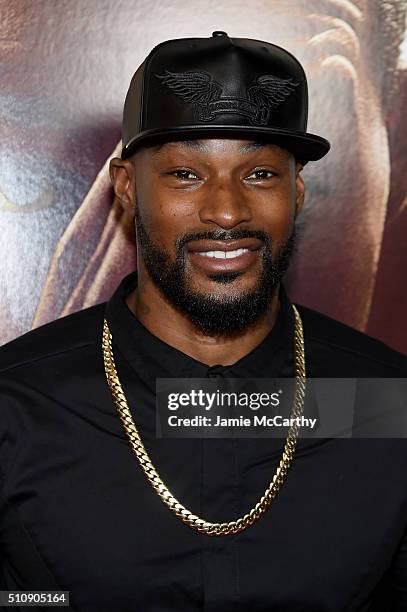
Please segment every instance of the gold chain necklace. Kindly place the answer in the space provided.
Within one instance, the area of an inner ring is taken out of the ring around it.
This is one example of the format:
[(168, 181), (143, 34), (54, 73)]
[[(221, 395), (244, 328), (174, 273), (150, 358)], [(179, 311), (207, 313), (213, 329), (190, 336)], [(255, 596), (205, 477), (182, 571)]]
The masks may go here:
[[(293, 460), (297, 443), (299, 426), (295, 420), (289, 429), (281, 459), (273, 478), (261, 498), (253, 508), (244, 516), (230, 522), (220, 523), (209, 522), (193, 514), (176, 499), (168, 489), (157, 472), (144, 446), (132, 416), (116, 370), (112, 347), (112, 337), (106, 320), (104, 320), (103, 337), (102, 344), (106, 377), (114, 401), (133, 450), (148, 480), (157, 494), (173, 513), (187, 525), (198, 532), (211, 536), (221, 536), (239, 533), (246, 529), (259, 519), (266, 511), (273, 501), (282, 485)], [(302, 322), (296, 306), (292, 305), (295, 317), (294, 349), (295, 359), (296, 386), (291, 418), (302, 416), (305, 393), (305, 358)]]

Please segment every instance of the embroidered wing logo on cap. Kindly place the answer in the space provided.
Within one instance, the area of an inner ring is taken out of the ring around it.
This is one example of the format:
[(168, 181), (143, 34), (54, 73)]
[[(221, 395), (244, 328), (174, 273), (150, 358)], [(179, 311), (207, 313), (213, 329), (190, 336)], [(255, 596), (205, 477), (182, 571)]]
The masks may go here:
[(249, 100), (258, 105), (268, 106), (272, 111), (285, 101), (295, 90), (295, 88), (300, 84), (297, 82), (293, 82), (292, 78), (284, 79), (270, 75), (265, 75), (257, 78), (255, 85), (248, 87), (247, 92)]
[(299, 83), (293, 82), (291, 78), (284, 79), (271, 75), (265, 75), (258, 77), (254, 83), (247, 88), (247, 98), (222, 97), (223, 87), (206, 71), (190, 71), (179, 73), (166, 71), (164, 75), (155, 75), (161, 82), (183, 101), (193, 105), (195, 120), (202, 122), (212, 122), (218, 114), (231, 113), (238, 114), (248, 118), (252, 125), (267, 125), (272, 112), (292, 94)]
[(168, 87), (178, 96), (183, 100), (187, 102), (191, 102), (195, 105), (200, 106), (208, 105), (212, 101), (219, 99), (222, 92), (222, 88), (220, 84), (213, 80), (212, 76), (208, 73), (203, 71), (189, 71), (181, 73), (174, 73), (167, 71), (165, 75), (155, 75), (162, 83)]

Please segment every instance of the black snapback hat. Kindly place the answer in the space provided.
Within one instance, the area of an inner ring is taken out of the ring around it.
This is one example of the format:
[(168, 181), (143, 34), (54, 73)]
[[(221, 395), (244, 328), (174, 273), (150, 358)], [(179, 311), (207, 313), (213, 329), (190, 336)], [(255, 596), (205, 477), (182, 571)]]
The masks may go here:
[(230, 38), (225, 32), (217, 31), (208, 38), (190, 38), (165, 41), (154, 48), (135, 73), (131, 81), (124, 105), (122, 136), (123, 141), (122, 158), (126, 159), (134, 153), (138, 146), (180, 140), (214, 137), (218, 138), (239, 136), (244, 138), (269, 141), (289, 151), (301, 162), (320, 159), (330, 150), (330, 144), (326, 139), (306, 132), (308, 112), (308, 93), (306, 75), (299, 61), (285, 49), (267, 42), (242, 38)]

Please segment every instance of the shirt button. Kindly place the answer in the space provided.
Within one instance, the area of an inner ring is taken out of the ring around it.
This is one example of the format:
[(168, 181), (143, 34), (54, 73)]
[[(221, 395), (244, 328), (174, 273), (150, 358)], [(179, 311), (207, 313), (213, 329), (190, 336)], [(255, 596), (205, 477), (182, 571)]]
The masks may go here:
[(219, 378), (223, 376), (224, 366), (220, 364), (216, 364), (218, 365), (211, 366), (208, 368), (207, 375), (208, 378)]

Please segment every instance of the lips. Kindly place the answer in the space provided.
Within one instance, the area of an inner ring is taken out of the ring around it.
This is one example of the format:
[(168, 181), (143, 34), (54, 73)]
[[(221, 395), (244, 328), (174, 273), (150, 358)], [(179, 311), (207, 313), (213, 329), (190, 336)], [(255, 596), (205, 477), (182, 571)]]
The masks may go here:
[(231, 241), (215, 241), (207, 240), (191, 242), (188, 246), (188, 251), (190, 258), (192, 264), (207, 273), (224, 272), (243, 272), (248, 268), (257, 262), (262, 243), (259, 239), (250, 238), (246, 239)]
[(190, 242), (187, 247), (189, 252), (196, 253), (211, 252), (222, 251), (226, 252), (235, 251), (239, 249), (247, 249), (250, 251), (254, 251), (260, 249), (262, 245), (262, 241), (255, 238), (247, 238), (247, 239), (223, 241), (205, 240)]

